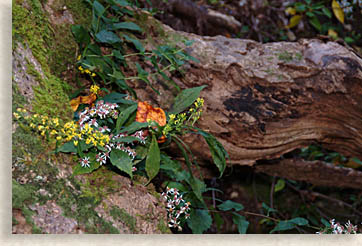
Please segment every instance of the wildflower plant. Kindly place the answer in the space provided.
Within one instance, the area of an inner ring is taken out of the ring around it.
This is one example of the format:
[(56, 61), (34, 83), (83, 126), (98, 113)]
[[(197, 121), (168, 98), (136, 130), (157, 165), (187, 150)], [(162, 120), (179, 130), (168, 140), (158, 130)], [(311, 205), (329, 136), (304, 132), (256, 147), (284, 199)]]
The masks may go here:
[(344, 226), (339, 223), (340, 222), (335, 222), (335, 219), (333, 219), (329, 221), (329, 225), (325, 225), (327, 226), (316, 234), (356, 234), (358, 233), (358, 229), (357, 225), (353, 225), (349, 220)]
[(182, 226), (185, 222), (190, 216), (190, 207), (191, 203), (184, 200), (182, 195), (177, 188), (172, 188), (166, 187), (166, 191), (161, 194), (162, 196), (166, 202), (168, 225), (171, 228), (175, 228), (178, 230), (182, 230)]
[[(195, 177), (190, 168), (197, 163), (191, 149), (182, 139), (182, 134), (200, 134), (206, 141), (210, 149), (213, 160), (222, 175), (226, 165), (227, 153), (221, 144), (210, 134), (194, 126), (202, 114), (204, 100), (199, 97), (203, 86), (183, 90), (167, 75), (177, 71), (182, 72), (182, 65), (189, 60), (198, 61), (184, 50), (193, 43), (187, 40), (183, 40), (183, 47), (172, 47), (168, 45), (159, 45), (147, 53), (139, 37), (148, 34), (145, 30), (132, 21), (135, 15), (144, 15), (135, 8), (132, 1), (124, 0), (120, 1), (106, 0), (101, 3), (96, 0), (86, 0), (91, 5), (93, 18), (89, 29), (79, 25), (72, 25), (72, 32), (79, 46), (75, 67), (80, 73), (76, 76), (81, 76), (92, 83), (91, 87), (85, 91), (88, 95), (76, 95), (69, 101), (74, 113), (74, 120), (65, 123), (59, 119), (34, 114), (23, 109), (14, 112), (14, 117), (21, 126), (28, 127), (48, 140), (56, 142), (55, 152), (71, 153), (78, 157), (78, 164), (73, 167), (73, 174), (77, 175), (92, 172), (104, 165), (115, 167), (131, 178), (136, 174), (148, 177), (148, 183), (162, 172), (170, 178), (167, 183), (173, 191), (174, 199), (169, 201), (168, 206), (172, 206), (173, 212), (169, 211), (169, 222), (174, 227), (179, 229), (190, 215), (190, 204), (203, 210), (204, 216), (210, 216), (202, 194), (208, 190), (202, 178)], [(178, 94), (169, 112), (164, 112), (163, 109), (154, 107), (146, 102), (137, 101), (137, 94), (127, 83), (138, 80), (143, 81), (159, 94), (151, 84), (149, 79), (162, 80), (167, 84), (173, 85)], [(173, 160), (164, 150), (174, 141), (182, 153), (188, 170), (184, 170), (180, 162)], [(138, 59), (145, 62), (141, 64), (133, 61)], [(132, 56), (133, 67), (128, 63)], [(171, 189), (166, 195), (171, 197)], [(134, 49), (137, 53), (129, 53)], [(131, 78), (126, 74), (134, 74)], [(182, 189), (175, 190), (176, 186)], [(195, 229), (198, 225), (190, 227)]]

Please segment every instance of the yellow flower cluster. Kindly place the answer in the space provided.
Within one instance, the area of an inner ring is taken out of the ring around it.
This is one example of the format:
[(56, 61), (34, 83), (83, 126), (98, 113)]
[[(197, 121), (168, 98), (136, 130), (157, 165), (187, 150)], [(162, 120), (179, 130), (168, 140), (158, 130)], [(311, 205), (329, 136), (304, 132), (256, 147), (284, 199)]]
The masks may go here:
[(100, 88), (101, 87), (99, 87), (96, 85), (92, 85), (90, 88), (90, 92), (96, 94), (97, 95)]
[(25, 115), (26, 111), (25, 109), (19, 109), (12, 115), (18, 120), (23, 118), (27, 124), (34, 130), (39, 132), (41, 136), (49, 135), (57, 140), (73, 141), (74, 145), (77, 146), (79, 140), (85, 140), (86, 144), (91, 144), (94, 146), (105, 146), (110, 140), (110, 136), (99, 131), (93, 128), (89, 124), (85, 124), (81, 130), (77, 123), (73, 121), (66, 122), (63, 126), (58, 118), (50, 118), (46, 116), (35, 114), (31, 116)]
[(81, 66), (79, 66), (78, 69), (82, 74), (84, 73), (88, 74), (93, 77), (97, 76), (96, 75), (96, 74), (91, 72), (89, 69), (85, 69)]
[(88, 123), (86, 123), (83, 128), (80, 132), (81, 136), (80, 135), (79, 139), (85, 139), (85, 143), (87, 144), (91, 144), (94, 146), (100, 146), (102, 147), (110, 141), (110, 136), (99, 131), (94, 129), (95, 128), (90, 127)]
[(200, 98), (196, 98), (198, 99), (194, 102), (193, 107), (190, 108), (187, 113), (183, 113), (175, 115), (176, 114), (170, 114), (169, 116), (169, 120), (166, 125), (163, 129), (163, 135), (167, 135), (170, 132), (174, 130), (177, 131), (181, 131), (183, 125), (189, 124), (193, 125), (200, 117), (202, 113), (202, 108), (204, 104), (204, 99)]
[(27, 115), (27, 111), (24, 109), (18, 108), (16, 113), (13, 114), (16, 119), (18, 120), (22, 117), (30, 127), (31, 128), (39, 132), (41, 136), (45, 136), (48, 133), (53, 136), (54, 135), (59, 135), (59, 127), (60, 123), (58, 118), (49, 118), (48, 116), (44, 116), (36, 114), (32, 115), (33, 116)]

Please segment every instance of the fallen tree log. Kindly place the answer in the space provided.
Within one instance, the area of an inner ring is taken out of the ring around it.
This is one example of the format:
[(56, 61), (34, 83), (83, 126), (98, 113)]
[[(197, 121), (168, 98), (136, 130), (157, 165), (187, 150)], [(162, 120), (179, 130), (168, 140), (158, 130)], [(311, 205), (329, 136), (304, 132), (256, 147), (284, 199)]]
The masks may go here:
[(321, 161), (307, 161), (300, 159), (285, 159), (279, 161), (275, 163), (264, 163), (260, 165), (255, 165), (255, 171), (265, 173), (269, 175), (274, 176), (284, 177), (288, 179), (308, 182), (320, 186), (331, 186), (336, 187), (347, 188), (362, 189), (362, 172), (349, 168), (335, 166)]
[[(163, 27), (169, 36), (179, 35), (195, 41), (188, 52), (201, 61), (188, 66), (184, 77), (174, 76), (173, 79), (183, 88), (207, 85), (201, 94), (206, 104), (203, 116), (199, 123), (200, 128), (205, 129), (216, 136), (224, 146), (230, 155), (230, 164), (247, 165), (254, 165), (257, 160), (278, 158), (284, 154), (298, 148), (306, 147), (312, 143), (318, 142), (326, 148), (339, 152), (343, 155), (362, 159), (362, 59), (349, 48), (333, 42), (314, 39), (295, 42), (282, 42), (262, 44), (251, 40), (232, 39), (221, 36), (207, 37), (176, 31), (165, 25)], [(210, 160), (211, 156), (204, 141), (195, 141), (198, 136), (189, 136), (184, 140), (192, 146), (194, 151), (202, 160)], [(143, 100), (153, 100), (165, 106), (170, 103), (165, 90), (161, 96), (153, 97), (140, 91), (145, 89), (136, 87)]]

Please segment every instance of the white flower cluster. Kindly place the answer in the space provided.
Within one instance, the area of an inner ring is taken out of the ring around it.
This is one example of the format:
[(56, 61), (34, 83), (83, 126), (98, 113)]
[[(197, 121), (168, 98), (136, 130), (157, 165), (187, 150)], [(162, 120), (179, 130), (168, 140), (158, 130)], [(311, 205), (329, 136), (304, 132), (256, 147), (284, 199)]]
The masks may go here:
[(190, 207), (190, 202), (186, 202), (182, 198), (182, 196), (176, 188), (171, 188), (167, 187), (166, 190), (166, 194), (165, 192), (161, 194), (167, 203), (166, 208), (167, 208), (168, 218), (168, 223), (169, 227), (177, 228), (178, 230), (182, 230), (181, 223), (183, 222), (190, 217), (190, 210), (189, 205)]
[(327, 228), (322, 231), (316, 233), (319, 234), (357, 234), (357, 229), (358, 231), (357, 225), (354, 226), (349, 220), (344, 226), (337, 222), (336, 224), (335, 219), (331, 219), (333, 220), (330, 220), (330, 228)]
[[(115, 109), (119, 106), (115, 103), (110, 103), (106, 102), (105, 104), (103, 100), (101, 100), (97, 102), (95, 106), (91, 108), (87, 108), (83, 111), (79, 113), (79, 124), (82, 129), (86, 122), (88, 122), (89, 125), (93, 126), (98, 127), (98, 123), (97, 122), (94, 118), (99, 117), (100, 119), (104, 119), (108, 116), (110, 116), (116, 119), (118, 116), (118, 111)], [(90, 122), (87, 121), (91, 120)]]
[[(111, 130), (107, 125), (102, 126), (97, 122), (97, 118), (101, 119), (105, 119), (107, 117), (111, 117), (117, 119), (119, 112), (115, 109), (119, 106), (114, 103), (110, 103), (99, 100), (93, 108), (87, 108), (79, 113), (79, 125), (81, 129), (84, 129), (87, 125), (96, 129), (102, 133), (111, 132)], [(123, 151), (127, 153), (133, 160), (136, 156), (136, 152), (130, 147), (125, 145), (125, 143), (117, 142), (120, 138), (127, 137), (129, 135), (121, 133), (113, 136), (111, 133), (110, 135), (110, 142), (104, 146), (107, 151), (99, 152), (96, 156), (96, 161), (101, 165), (106, 163), (110, 153), (114, 149), (118, 149)], [(141, 144), (145, 144), (146, 137), (144, 135), (144, 131), (140, 130), (131, 135), (130, 135), (138, 139)], [(85, 157), (80, 160), (82, 167), (89, 167), (89, 157)], [(137, 170), (134, 166), (133, 171)], [(130, 144), (133, 145), (133, 143)]]
[(352, 2), (348, 0), (342, 0), (340, 1), (339, 2), (339, 3), (341, 7), (346, 14), (352, 13), (353, 11), (353, 5), (356, 5), (358, 1), (359, 8), (360, 6), (362, 9), (362, 0), (353, 0)]

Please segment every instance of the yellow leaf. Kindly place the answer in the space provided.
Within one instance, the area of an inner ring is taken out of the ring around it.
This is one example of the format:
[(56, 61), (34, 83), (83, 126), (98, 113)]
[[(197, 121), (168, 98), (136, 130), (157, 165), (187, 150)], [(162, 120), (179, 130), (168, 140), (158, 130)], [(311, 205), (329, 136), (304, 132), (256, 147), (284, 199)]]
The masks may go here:
[(290, 22), (287, 26), (284, 27), (288, 29), (289, 29), (294, 27), (300, 23), (302, 16), (300, 15), (293, 15), (295, 16), (291, 17)]
[(70, 102), (71, 107), (73, 111), (76, 111), (80, 103), (80, 97), (79, 97), (72, 99)]
[(332, 3), (332, 9), (334, 14), (338, 20), (342, 23), (344, 23), (344, 13), (338, 2), (335, 0), (333, 0)]
[(291, 15), (295, 15), (296, 13), (296, 12), (295, 8), (289, 7), (284, 11), (288, 14)]
[(337, 31), (336, 33), (333, 29), (329, 29), (328, 32), (328, 36), (332, 37), (333, 39), (337, 39), (338, 37)]

